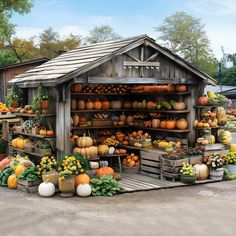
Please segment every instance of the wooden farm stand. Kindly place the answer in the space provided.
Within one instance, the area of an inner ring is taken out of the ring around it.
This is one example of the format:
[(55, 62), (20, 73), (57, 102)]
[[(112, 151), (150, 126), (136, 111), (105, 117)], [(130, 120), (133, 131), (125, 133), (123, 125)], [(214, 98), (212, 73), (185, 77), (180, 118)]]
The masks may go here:
[[(20, 87), (28, 92), (28, 104), (30, 104), (37, 88), (41, 84), (48, 88), (49, 93), (51, 97), (51, 112), (56, 114), (56, 120), (55, 124), (57, 157), (60, 158), (61, 154), (70, 152), (70, 133), (79, 134), (88, 133), (98, 136), (99, 129), (108, 129), (114, 132), (119, 130), (124, 131), (129, 131), (143, 129), (154, 135), (159, 135), (188, 139), (190, 145), (195, 142), (196, 135), (196, 131), (193, 126), (196, 115), (197, 98), (203, 94), (204, 88), (207, 84), (216, 85), (216, 81), (212, 78), (199, 70), (175, 54), (159, 45), (151, 38), (146, 35), (143, 35), (130, 38), (82, 46), (70, 51), (23, 74), (17, 76), (10, 81), (10, 85), (16, 84)], [(132, 114), (136, 112), (140, 112), (144, 113), (155, 112), (166, 114), (168, 118), (176, 117), (181, 118), (185, 118), (188, 122), (188, 129), (184, 130), (170, 130), (158, 128), (138, 127), (126, 125), (122, 126), (115, 126), (111, 125), (105, 126), (71, 127), (71, 117), (75, 112), (82, 116), (92, 117), (95, 114), (100, 112), (119, 115), (124, 112), (126, 114)], [(174, 99), (178, 101), (184, 101), (188, 107), (184, 110), (179, 111), (173, 110), (150, 110), (144, 109), (134, 110), (128, 109), (86, 110), (71, 109), (71, 99), (82, 100), (117, 100), (126, 101), (158, 99)], [(125, 85), (129, 86), (141, 84), (142, 85), (184, 84), (188, 86), (187, 92), (158, 93), (111, 93), (107, 94), (95, 93), (71, 93), (71, 86), (79, 82), (82, 86), (93, 85), (114, 85), (112, 86)], [(129, 146), (124, 146), (137, 152), (141, 152), (141, 173), (157, 177), (161, 176), (159, 168), (161, 151), (155, 150), (149, 151)]]

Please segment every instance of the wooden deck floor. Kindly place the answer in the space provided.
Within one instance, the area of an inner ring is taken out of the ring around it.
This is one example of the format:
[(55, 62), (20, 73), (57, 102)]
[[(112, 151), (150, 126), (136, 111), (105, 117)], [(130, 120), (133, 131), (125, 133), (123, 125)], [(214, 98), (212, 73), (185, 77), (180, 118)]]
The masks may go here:
[[(123, 193), (140, 191), (144, 191), (161, 189), (178, 187), (185, 186), (189, 186), (186, 184), (184, 184), (180, 182), (174, 182), (163, 180), (162, 180), (139, 174), (123, 174), (123, 178), (119, 181), (123, 189)], [(196, 184), (200, 184), (214, 182), (218, 182), (214, 180), (206, 179), (208, 180), (200, 181), (196, 181), (195, 185)]]

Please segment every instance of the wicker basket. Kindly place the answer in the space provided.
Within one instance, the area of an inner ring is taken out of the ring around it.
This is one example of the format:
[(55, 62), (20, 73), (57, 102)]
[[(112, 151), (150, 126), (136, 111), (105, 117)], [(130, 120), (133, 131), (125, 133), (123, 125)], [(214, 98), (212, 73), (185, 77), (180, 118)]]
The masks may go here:
[(140, 171), (140, 167), (132, 167), (122, 166), (122, 169), (123, 173), (130, 174), (138, 174)]

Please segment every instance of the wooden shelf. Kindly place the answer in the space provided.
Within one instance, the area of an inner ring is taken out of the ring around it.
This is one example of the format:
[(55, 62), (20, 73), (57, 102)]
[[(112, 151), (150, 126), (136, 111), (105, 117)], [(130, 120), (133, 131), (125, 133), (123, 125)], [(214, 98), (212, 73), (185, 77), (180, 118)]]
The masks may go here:
[(190, 91), (185, 91), (187, 92), (165, 92), (157, 93), (159, 92), (143, 93), (135, 93), (131, 92), (127, 93), (71, 93), (71, 95), (76, 96), (87, 96), (85, 95), (94, 96), (119, 96), (136, 95), (186, 95), (190, 94)]
[(18, 152), (24, 153), (35, 156), (39, 157), (43, 157), (44, 155), (38, 153), (30, 152), (25, 151), (25, 150), (12, 147), (12, 149)]
[[(110, 155), (98, 155), (99, 158), (114, 157), (122, 157), (130, 155), (128, 154), (112, 154)], [(120, 145), (119, 144), (119, 146), (120, 146)]]
[(56, 138), (55, 134), (54, 136), (45, 136), (37, 134), (31, 134), (23, 132), (13, 132), (14, 135), (20, 135), (32, 137), (39, 138), (46, 138), (44, 139), (51, 138)]
[(225, 106), (227, 104), (223, 103), (225, 104), (213, 105), (199, 106), (201, 105), (193, 106), (196, 108), (213, 108)]
[(126, 128), (133, 127), (131, 126), (126, 125), (122, 126), (98, 126), (100, 127), (93, 126), (89, 126), (75, 127), (71, 127), (72, 130), (77, 130), (92, 129), (110, 129), (114, 128), (112, 129)]
[(127, 112), (125, 111), (130, 112), (151, 112), (162, 113), (179, 114), (186, 113), (190, 113), (190, 110), (160, 110), (154, 109), (156, 110), (152, 109), (106, 109), (102, 110), (71, 110), (71, 113), (82, 113), (86, 112), (84, 113), (91, 112)]
[(149, 149), (151, 148), (144, 148), (138, 147), (127, 145), (119, 144), (120, 147), (128, 149), (139, 150), (153, 150), (153, 148)]
[(157, 128), (145, 127), (133, 126), (133, 127), (147, 130), (160, 131), (164, 132), (179, 133), (187, 133), (191, 131), (188, 129), (183, 130), (175, 129), (165, 129)]
[[(35, 114), (18, 113), (15, 113), (16, 116), (25, 117), (34, 117), (37, 115)], [(49, 113), (50, 114), (40, 114), (40, 116), (47, 117), (52, 117), (57, 115), (53, 114)]]
[(225, 128), (221, 126), (216, 126), (214, 127), (205, 127), (201, 128), (197, 127), (194, 127), (194, 129), (200, 130), (207, 129), (205, 130), (210, 129), (216, 129)]

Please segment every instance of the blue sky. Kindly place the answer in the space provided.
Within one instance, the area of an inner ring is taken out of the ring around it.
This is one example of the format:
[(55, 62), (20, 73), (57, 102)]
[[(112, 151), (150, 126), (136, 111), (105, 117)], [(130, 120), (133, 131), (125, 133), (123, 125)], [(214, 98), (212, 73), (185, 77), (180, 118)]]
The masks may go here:
[(177, 11), (183, 11), (195, 17), (200, 18), (205, 27), (208, 36), (211, 42), (211, 46), (217, 58), (221, 58), (221, 46), (223, 45), (226, 53), (236, 53), (236, 0), (34, 0), (34, 6), (29, 14), (22, 16), (15, 14), (12, 19), (13, 23), (17, 24), (16, 32), (18, 37), (28, 38), (38, 34), (50, 26), (61, 34), (65, 36), (71, 33), (86, 36), (91, 29), (96, 26), (109, 25), (114, 28), (116, 32), (125, 37), (141, 34), (147, 34), (156, 39), (157, 37), (154, 27), (160, 25), (166, 17)]

